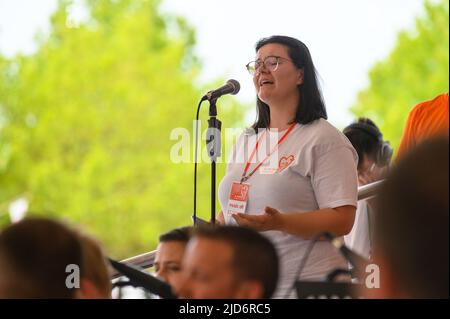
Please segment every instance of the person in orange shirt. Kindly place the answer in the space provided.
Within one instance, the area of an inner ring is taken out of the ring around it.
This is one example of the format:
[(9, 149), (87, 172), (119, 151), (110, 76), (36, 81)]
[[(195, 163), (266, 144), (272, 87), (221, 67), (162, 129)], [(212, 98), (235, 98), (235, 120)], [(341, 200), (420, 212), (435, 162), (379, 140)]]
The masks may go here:
[(397, 159), (401, 157), (419, 144), (424, 140), (432, 137), (441, 135), (448, 136), (449, 132), (449, 95), (448, 92), (438, 96), (431, 100), (420, 103), (413, 108), (409, 114), (405, 127), (397, 155)]

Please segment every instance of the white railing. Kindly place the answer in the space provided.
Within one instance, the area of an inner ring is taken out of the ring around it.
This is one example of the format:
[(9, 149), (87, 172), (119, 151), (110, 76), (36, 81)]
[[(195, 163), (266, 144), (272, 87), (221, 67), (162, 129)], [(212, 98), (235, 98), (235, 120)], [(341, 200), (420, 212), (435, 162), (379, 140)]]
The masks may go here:
[(377, 195), (378, 190), (382, 184), (383, 184), (384, 180), (380, 180), (360, 187), (358, 189), (358, 201), (368, 199)]
[[(156, 250), (148, 252), (123, 260), (122, 262), (136, 266), (145, 269), (149, 268), (153, 266), (156, 252)], [(359, 187), (358, 190), (358, 201), (368, 199), (374, 197), (377, 193), (379, 188), (385, 180), (381, 180)], [(120, 276), (119, 272), (113, 271), (112, 278), (116, 278)], [(207, 222), (198, 218), (201, 223), (205, 223)]]

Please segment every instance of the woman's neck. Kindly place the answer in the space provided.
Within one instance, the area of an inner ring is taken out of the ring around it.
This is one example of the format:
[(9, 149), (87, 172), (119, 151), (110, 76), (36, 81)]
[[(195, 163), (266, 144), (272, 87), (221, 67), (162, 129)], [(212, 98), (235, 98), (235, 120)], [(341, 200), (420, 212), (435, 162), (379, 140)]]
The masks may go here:
[(285, 101), (279, 104), (272, 104), (269, 106), (270, 110), (270, 123), (269, 128), (280, 131), (286, 130), (292, 123), (295, 119), (298, 105), (298, 100), (296, 99), (289, 103)]

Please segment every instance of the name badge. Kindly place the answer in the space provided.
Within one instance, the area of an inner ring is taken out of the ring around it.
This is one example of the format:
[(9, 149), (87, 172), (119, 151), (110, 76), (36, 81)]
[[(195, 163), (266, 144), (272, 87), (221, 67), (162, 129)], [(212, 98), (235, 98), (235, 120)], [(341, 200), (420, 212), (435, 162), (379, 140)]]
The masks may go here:
[(260, 174), (273, 174), (277, 173), (278, 169), (278, 167), (273, 168), (275, 167), (265, 166), (261, 166), (259, 170), (260, 170)]
[(227, 213), (230, 215), (238, 213), (245, 213), (247, 203), (248, 199), (248, 193), (250, 188), (250, 184), (235, 182), (233, 182), (230, 193), (228, 203), (227, 209)]

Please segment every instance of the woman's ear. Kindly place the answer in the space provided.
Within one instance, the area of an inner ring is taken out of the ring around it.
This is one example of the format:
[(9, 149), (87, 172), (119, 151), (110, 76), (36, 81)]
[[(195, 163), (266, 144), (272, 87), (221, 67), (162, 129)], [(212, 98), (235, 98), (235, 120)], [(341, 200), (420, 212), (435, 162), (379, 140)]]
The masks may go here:
[(303, 69), (299, 69), (298, 72), (298, 76), (297, 85), (299, 85), (303, 84), (304, 80), (304, 69), (302, 68)]

